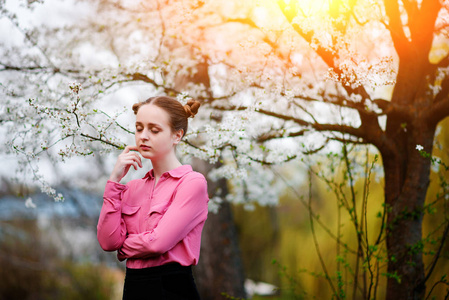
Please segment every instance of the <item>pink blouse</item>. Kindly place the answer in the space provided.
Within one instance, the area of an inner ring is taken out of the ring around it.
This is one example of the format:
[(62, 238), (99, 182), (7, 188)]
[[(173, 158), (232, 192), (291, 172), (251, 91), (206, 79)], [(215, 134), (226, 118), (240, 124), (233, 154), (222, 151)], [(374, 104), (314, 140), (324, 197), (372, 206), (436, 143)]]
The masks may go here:
[(184, 266), (198, 264), (202, 231), (208, 212), (208, 204), (207, 183), (203, 175), (193, 171), (191, 165), (184, 165), (163, 174), (155, 186), (153, 170), (147, 173), (144, 178), (131, 181), (125, 185), (111, 181), (107, 182), (103, 198), (104, 200), (97, 227), (97, 238), (102, 248), (106, 251), (113, 251), (118, 250), (117, 258), (121, 261), (127, 259), (126, 267), (136, 269), (163, 265), (170, 262), (177, 262)]

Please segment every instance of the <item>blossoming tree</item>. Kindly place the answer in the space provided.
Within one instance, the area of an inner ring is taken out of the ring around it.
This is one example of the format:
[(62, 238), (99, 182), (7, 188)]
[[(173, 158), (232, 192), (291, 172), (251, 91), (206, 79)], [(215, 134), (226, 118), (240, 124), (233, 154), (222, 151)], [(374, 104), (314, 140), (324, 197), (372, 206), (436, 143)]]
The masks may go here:
[[(425, 270), (422, 257), (422, 222), (429, 179), (431, 161), (421, 152), (432, 153), (436, 128), (441, 121), (449, 115), (449, 64), (447, 27), (449, 2), (436, 0), (408, 1), (278, 1), (277, 5), (267, 1), (260, 1), (258, 5), (236, 4), (226, 9), (216, 21), (215, 26), (223, 29), (223, 35), (232, 36), (235, 42), (223, 47), (222, 51), (210, 51), (214, 59), (225, 61), (230, 70), (237, 70), (234, 76), (244, 81), (246, 88), (252, 90), (255, 101), (250, 105), (212, 103), (216, 109), (251, 109), (262, 115), (271, 116), (281, 123), (267, 131), (259, 130), (258, 140), (304, 136), (311, 132), (321, 132), (326, 140), (336, 140), (344, 143), (374, 145), (381, 154), (385, 179), (385, 236), (388, 255), (388, 270), (387, 299), (422, 299), (425, 295), (426, 285), (436, 260)], [(325, 109), (335, 109), (338, 119), (322, 113)], [(382, 85), (392, 86), (390, 93), (378, 93)], [(304, 43), (308, 44), (312, 51), (307, 58)], [(205, 27), (201, 36), (208, 36), (211, 27)], [(442, 247), (447, 233), (446, 229), (440, 242)], [(241, 38), (240, 33), (245, 32), (249, 37)], [(306, 77), (312, 73), (316, 77)]]

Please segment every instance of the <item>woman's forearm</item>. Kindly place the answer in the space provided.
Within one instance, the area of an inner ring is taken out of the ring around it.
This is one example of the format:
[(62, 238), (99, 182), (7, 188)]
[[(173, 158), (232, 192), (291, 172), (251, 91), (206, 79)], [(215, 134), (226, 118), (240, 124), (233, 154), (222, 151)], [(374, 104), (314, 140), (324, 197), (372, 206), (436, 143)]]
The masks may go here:
[(110, 181), (108, 181), (103, 198), (103, 204), (97, 226), (97, 238), (103, 250), (108, 251), (115, 251), (121, 247), (126, 237), (126, 226), (121, 216), (121, 200), (122, 192), (126, 190), (126, 186)]

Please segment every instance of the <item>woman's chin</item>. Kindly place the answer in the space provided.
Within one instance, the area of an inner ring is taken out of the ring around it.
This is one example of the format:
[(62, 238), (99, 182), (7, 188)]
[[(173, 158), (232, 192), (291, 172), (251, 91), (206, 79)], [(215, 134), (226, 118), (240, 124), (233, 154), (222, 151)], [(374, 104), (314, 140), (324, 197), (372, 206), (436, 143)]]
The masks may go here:
[(153, 157), (150, 153), (146, 152), (142, 152), (144, 151), (140, 152), (141, 156), (146, 159), (152, 159)]
[(141, 156), (146, 159), (150, 159), (152, 158), (152, 154), (148, 151), (145, 151), (141, 149), (138, 150), (138, 151)]

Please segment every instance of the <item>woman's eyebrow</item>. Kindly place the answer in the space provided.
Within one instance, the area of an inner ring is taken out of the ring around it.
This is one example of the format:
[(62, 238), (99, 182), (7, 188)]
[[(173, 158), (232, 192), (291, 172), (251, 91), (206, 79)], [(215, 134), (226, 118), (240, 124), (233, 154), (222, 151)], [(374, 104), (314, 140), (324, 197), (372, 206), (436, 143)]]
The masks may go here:
[[(150, 122), (146, 124), (152, 127), (157, 126), (157, 127), (161, 127), (162, 126), (156, 123), (155, 123)], [(143, 126), (144, 124), (141, 122), (137, 121), (136, 124), (136, 126), (139, 125)]]

